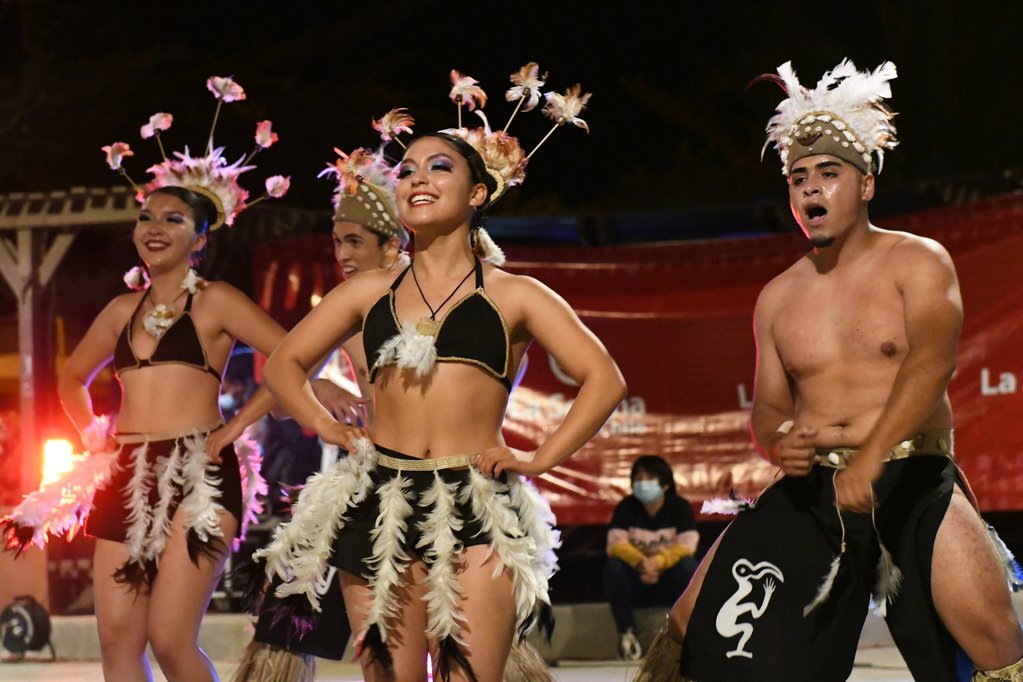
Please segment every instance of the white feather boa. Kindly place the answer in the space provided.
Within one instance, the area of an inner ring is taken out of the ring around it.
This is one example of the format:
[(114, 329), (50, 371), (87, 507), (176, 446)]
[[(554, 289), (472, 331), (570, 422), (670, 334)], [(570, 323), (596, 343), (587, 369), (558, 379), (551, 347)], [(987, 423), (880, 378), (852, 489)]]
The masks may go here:
[(215, 466), (207, 457), (205, 451), (205, 438), (190, 435), (183, 440), (185, 451), (184, 463), (180, 468), (180, 473), (183, 484), (184, 497), (178, 510), (183, 516), (184, 525), (195, 532), (199, 539), (205, 543), (209, 542), (215, 537), (224, 537), (220, 527), (218, 511), (224, 509), (216, 500), (221, 496), (218, 487), (222, 479), (213, 476), (210, 470)]
[[(133, 468), (132, 475), (124, 490), (127, 502), (126, 531), (129, 558), (131, 562), (157, 561), (165, 548), (172, 524), (171, 506), (178, 488), (184, 492), (179, 511), (184, 514), (185, 526), (194, 530), (203, 542), (223, 535), (219, 523), (219, 479), (209, 475), (204, 436), (196, 434), (176, 443), (168, 456), (150, 466), (148, 460), (149, 446), (145, 443), (133, 446), (125, 456)], [(55, 481), (45, 484), (25, 498), (5, 519), (19, 526), (34, 529), (30, 543), (43, 548), (50, 537), (66, 535), (70, 538), (83, 526), (92, 506), (97, 490), (107, 485), (119, 467), (120, 451), (114, 450), (76, 457), (72, 469)], [(242, 532), (236, 542), (242, 538), (246, 527), (263, 508), (257, 496), (266, 494), (266, 485), (259, 473), (261, 458), (258, 445), (244, 436), (238, 443), (238, 457), (242, 484), (243, 512)], [(95, 450), (106, 446), (109, 423), (105, 416), (96, 419), (83, 436)], [(155, 484), (159, 499), (155, 506), (149, 504), (150, 491)]]
[(127, 524), (125, 541), (128, 547), (129, 561), (139, 562), (146, 554), (147, 536), (152, 520), (152, 510), (148, 501), (149, 493), (148, 460), (147, 462), (148, 447), (145, 443), (134, 448), (130, 456), (132, 462), (133, 472), (128, 484), (124, 489), (128, 497), (128, 514), (126, 518)]
[(434, 336), (419, 334), (414, 323), (402, 322), (400, 333), (386, 340), (381, 346), (373, 368), (376, 369), (393, 364), (402, 370), (412, 370), (417, 378), (422, 378), (435, 366), (437, 355)]
[(26, 495), (21, 503), (14, 508), (6, 519), (19, 526), (33, 529), (31, 543), (43, 549), (50, 537), (66, 535), (71, 539), (84, 524), (97, 490), (107, 484), (117, 470), (118, 451), (108, 452), (95, 452), (89, 455), (76, 457), (73, 468), (58, 479), (42, 486), (36, 491)]
[(493, 479), (485, 477), (474, 468), (469, 468), (469, 483), (461, 491), (461, 503), (470, 505), (476, 520), (480, 523), (482, 532), (490, 536), (491, 540), (486, 558), (495, 552), (499, 560), (492, 575), (495, 579), (505, 568), (511, 572), (516, 608), (516, 629), (521, 628), (530, 618), (539, 602), (545, 601), (545, 592), (537, 575), (531, 568), (532, 560), (528, 540), (512, 507), (510, 498), (503, 493), (508, 492), (508, 486)]
[(410, 501), (414, 496), (410, 493), (411, 481), (399, 474), (379, 487), (377, 491), (380, 512), (370, 536), (373, 541), (373, 550), (367, 562), (375, 572), (370, 582), (372, 592), (370, 607), (364, 624), (363, 633), (375, 624), (379, 628), (383, 643), (387, 641), (387, 622), (399, 616), (399, 606), (396, 591), (402, 582), (402, 578), (410, 557), (403, 547), (408, 528), (407, 519), (413, 511)]
[(143, 549), (143, 559), (150, 560), (156, 560), (161, 556), (171, 529), (170, 505), (173, 501), (175, 492), (175, 475), (180, 464), (181, 450), (180, 444), (175, 444), (169, 456), (158, 461), (154, 467), (157, 479), (158, 502), (152, 511), (152, 525), (150, 540)]
[(701, 507), (701, 513), (711, 515), (736, 515), (744, 511), (748, 511), (754, 509), (757, 504), (754, 500), (739, 497), (719, 498), (708, 499), (704, 501)]
[(241, 542), (246, 537), (248, 528), (251, 524), (258, 523), (258, 515), (263, 512), (264, 506), (262, 500), (268, 493), (268, 486), (261, 474), (262, 458), (262, 450), (259, 443), (247, 429), (235, 443), (236, 452), (239, 460), (243, 511), (240, 531), (234, 540), (234, 551), (238, 550)]
[(517, 474), (509, 474), (509, 488), (512, 503), (519, 517), (521, 526), (525, 532), (532, 560), (531, 564), (537, 581), (538, 589), (537, 599), (550, 605), (549, 594), (549, 580), (558, 569), (556, 549), (561, 547), (560, 532), (554, 528), (556, 519), (546, 500), (529, 480), (521, 477)]
[(458, 484), (444, 482), (438, 472), (434, 472), (434, 483), (420, 498), (419, 505), (431, 508), (419, 526), (421, 536), (416, 548), (425, 548), (424, 557), (428, 562), (426, 601), (428, 625), (425, 635), (429, 638), (440, 640), (451, 636), (460, 646), (467, 646), (460, 633), (466, 622), (458, 609), (464, 593), (455, 576), (454, 560), (462, 545), (456, 538), (456, 533), (462, 529), (463, 521), (457, 514), (455, 496)]
[(331, 555), (333, 539), (344, 524), (346, 511), (352, 506), (364, 500), (372, 484), (370, 473), (375, 466), (375, 451), (368, 440), (360, 439), (356, 452), (340, 459), (331, 469), (310, 477), (294, 505), (292, 519), (275, 527), (272, 541), (253, 555), (255, 559), (265, 560), (268, 578), (276, 574), (283, 581), (276, 590), (277, 596), (283, 598), (292, 594), (304, 594), (316, 611), (320, 611), (320, 595), (327, 586), (327, 561)]

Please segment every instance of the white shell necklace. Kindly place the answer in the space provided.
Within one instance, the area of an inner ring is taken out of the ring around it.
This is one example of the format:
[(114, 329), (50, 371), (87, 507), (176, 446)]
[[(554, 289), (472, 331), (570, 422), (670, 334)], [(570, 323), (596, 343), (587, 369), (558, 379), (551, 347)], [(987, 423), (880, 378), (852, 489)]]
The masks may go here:
[[(195, 294), (198, 289), (199, 278), (194, 269), (189, 268), (180, 286), (180, 291), (167, 303), (154, 304), (154, 308), (144, 315), (142, 322), (144, 330), (155, 338), (160, 339), (167, 329), (174, 325), (176, 310), (172, 305), (186, 290), (189, 294)], [(150, 297), (151, 302), (152, 287), (149, 287), (145, 295)]]

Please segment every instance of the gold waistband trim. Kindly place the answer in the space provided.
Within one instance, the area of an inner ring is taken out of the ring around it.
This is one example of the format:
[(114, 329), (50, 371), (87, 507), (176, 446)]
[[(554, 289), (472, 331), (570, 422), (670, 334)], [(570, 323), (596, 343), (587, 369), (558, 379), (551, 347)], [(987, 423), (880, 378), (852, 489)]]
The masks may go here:
[[(953, 431), (949, 429), (922, 433), (901, 442), (892, 449), (883, 460), (885, 462), (903, 459), (915, 456), (938, 456), (949, 457), (953, 456)], [(817, 447), (812, 464), (840, 469), (845, 468), (854, 458), (859, 449), (848, 447)]]
[(152, 433), (120, 433), (115, 435), (115, 441), (119, 444), (136, 444), (157, 441), (172, 440), (190, 436), (205, 435), (225, 425), (222, 419), (217, 421), (209, 424)]
[(407, 459), (394, 457), (381, 453), (377, 453), (376, 461), (379, 466), (399, 471), (435, 471), (448, 469), (468, 467), (475, 463), (479, 456), (479, 453), (461, 455), (432, 459)]

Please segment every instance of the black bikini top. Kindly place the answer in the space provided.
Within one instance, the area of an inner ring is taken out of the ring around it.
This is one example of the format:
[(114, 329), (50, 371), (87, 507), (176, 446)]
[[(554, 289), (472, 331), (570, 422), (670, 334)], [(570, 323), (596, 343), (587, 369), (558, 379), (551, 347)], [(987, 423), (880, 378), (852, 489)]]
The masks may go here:
[[(500, 381), (510, 392), (511, 382), (509, 375), (510, 349), (507, 327), (498, 308), (485, 292), (481, 262), (475, 259), (475, 289), (456, 303), (438, 320), (439, 326), (435, 339), (437, 362), (456, 362), (476, 365)], [(364, 319), (363, 330), (363, 342), (370, 370), (369, 381), (374, 382), (379, 367), (375, 366), (383, 345), (402, 331), (394, 303), (395, 292), (410, 269), (410, 264), (397, 277), (388, 290), (371, 308)]]
[(190, 313), (193, 295), (189, 293), (182, 313), (163, 333), (149, 358), (137, 358), (132, 347), (131, 337), (135, 319), (142, 305), (150, 294), (148, 290), (140, 300), (118, 339), (114, 354), (114, 371), (119, 374), (125, 371), (165, 364), (183, 364), (209, 373), (220, 382), (222, 376), (210, 365)]

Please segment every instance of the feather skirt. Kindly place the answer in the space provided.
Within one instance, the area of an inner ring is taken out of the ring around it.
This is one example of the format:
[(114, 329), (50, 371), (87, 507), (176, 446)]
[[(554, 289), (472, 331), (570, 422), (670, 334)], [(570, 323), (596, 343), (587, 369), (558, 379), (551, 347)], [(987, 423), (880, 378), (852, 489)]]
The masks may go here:
[(557, 569), (554, 551), (560, 544), (549, 505), (529, 482), (509, 473), (503, 481), (486, 478), (470, 467), (461, 482), (447, 481), (436, 471), (424, 474), (431, 480), (416, 491), (406, 473), (396, 471), (374, 484), (371, 474), (377, 470), (375, 447), (363, 440), (357, 450), (325, 472), (312, 476), (298, 498), (291, 521), (276, 528), (272, 543), (255, 554), (266, 565), (267, 575), (282, 580), (275, 593), (281, 597), (304, 593), (313, 609), (317, 611), (336, 535), (345, 528), (357, 506), (374, 497), (378, 511), (369, 534), (372, 547), (364, 563), (372, 597), (365, 623), (356, 637), (368, 645), (375, 642), (384, 648), (400, 608), (398, 595), (415, 551), (427, 566), (425, 603), (427, 618), (426, 636), (442, 642), (463, 670), (465, 616), (459, 611), (463, 595), (456, 574), (468, 523), (474, 525), (488, 546), (487, 556), (497, 556), (494, 577), (507, 570), (512, 577), (517, 632), (523, 637), (536, 622), (552, 626), (548, 581)]
[[(30, 543), (43, 548), (51, 537), (65, 535), (70, 539), (84, 525), (92, 535), (126, 543), (129, 559), (117, 573), (118, 578), (139, 589), (153, 579), (177, 513), (188, 530), (189, 555), (196, 561), (200, 554), (218, 552), (225, 543), (218, 516), (225, 509), (223, 495), (225, 477), (242, 489), (231, 497), (242, 501), (228, 508), (241, 522), (236, 542), (240, 541), (261, 505), (256, 497), (267, 488), (259, 473), (261, 456), (258, 446), (246, 439), (238, 449), (238, 474), (228, 471), (210, 462), (205, 454), (205, 434), (192, 429), (172, 440), (146, 441), (122, 445), (119, 451), (95, 453), (77, 458), (71, 470), (27, 496), (3, 521), (7, 548), (20, 552)], [(92, 518), (100, 497), (105, 500), (101, 518)]]

